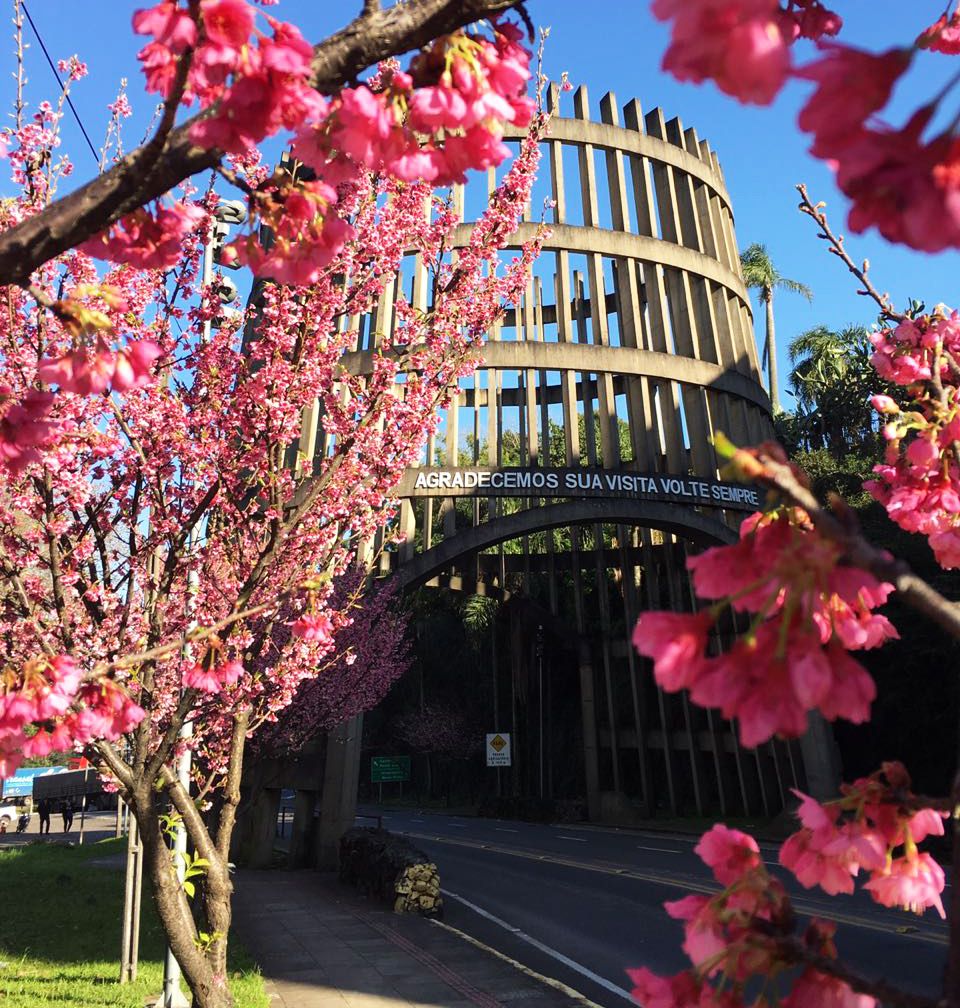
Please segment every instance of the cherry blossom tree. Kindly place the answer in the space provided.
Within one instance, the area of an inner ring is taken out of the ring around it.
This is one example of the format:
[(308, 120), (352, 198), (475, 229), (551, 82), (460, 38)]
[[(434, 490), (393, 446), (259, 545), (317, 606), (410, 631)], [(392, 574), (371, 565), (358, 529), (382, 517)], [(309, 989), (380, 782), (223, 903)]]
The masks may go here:
[[(406, 613), (391, 581), (364, 592), (367, 576), (363, 568), (358, 565), (339, 576), (334, 584), (329, 606), (336, 612), (349, 610), (353, 617), (335, 635), (335, 652), (331, 654), (321, 672), (301, 684), (292, 702), (277, 715), (277, 720), (260, 728), (252, 740), (255, 754), (282, 756), (297, 752), (317, 734), (376, 706), (394, 683), (410, 669), (412, 653)], [(279, 633), (289, 632), (280, 626)], [(363, 603), (352, 605), (355, 599)]]
[[(0, 144), (20, 193), (0, 203), (0, 274), (8, 284), (0, 330), (0, 623), (6, 654), (0, 697), (0, 774), (7, 776), (23, 759), (74, 746), (90, 752), (136, 815), (158, 913), (198, 1008), (227, 1007), (226, 954), (230, 917), (229, 855), (247, 739), (300, 696), (317, 727), (374, 703), (394, 671), (377, 663), (398, 651), (397, 624), (382, 623), (384, 655), (369, 654), (355, 637), (368, 631), (386, 599), (357, 614), (361, 580), (353, 568), (394, 513), (389, 491), (418, 454), (460, 378), (473, 370), (484, 333), (523, 290), (542, 233), (505, 264), (500, 256), (529, 202), (545, 119), (527, 92), (531, 74), (521, 18), (461, 26), (514, 5), (496, 0), (413, 0), (384, 11), (371, 1), (349, 28), (312, 48), (293, 26), (242, 0), (163, 0), (133, 16), (147, 88), (163, 98), (158, 132), (145, 146), (123, 156), (118, 138), (130, 104), (125, 94), (112, 104), (101, 176), (63, 197), (57, 192), (73, 168), (58, 146), (65, 95), (28, 115), (23, 94)], [(244, 197), (251, 227), (220, 251), (221, 262), (247, 264), (258, 279), (248, 313), (225, 317), (206, 259), (225, 185)], [(527, 129), (526, 138), (465, 245), (451, 254), (450, 233), (459, 220), (442, 188), (507, 160), (506, 125)], [(360, 353), (354, 319), (373, 311), (412, 254), (426, 272), (423, 290), (394, 298), (394, 325)], [(261, 165), (257, 143), (277, 133), (287, 134), (297, 162), (272, 172)], [(172, 856), (166, 834), (183, 827), (191, 851)], [(72, 88), (87, 69), (74, 57), (60, 65)], [(176, 773), (184, 749), (194, 753), (192, 782)], [(200, 114), (177, 126), (180, 106), (197, 106)], [(413, 50), (405, 69), (393, 56)]]
[[(716, 445), (729, 475), (767, 488), (765, 509), (743, 521), (738, 543), (706, 550), (688, 561), (695, 590), (704, 605), (697, 613), (642, 613), (633, 634), (636, 649), (653, 659), (654, 678), (666, 691), (688, 690), (692, 701), (736, 719), (744, 745), (803, 734), (810, 711), (859, 723), (868, 720), (876, 686), (851, 653), (880, 646), (898, 631), (878, 609), (892, 593), (952, 638), (960, 639), (960, 609), (884, 550), (865, 541), (853, 512), (838, 497), (823, 505), (777, 444), (738, 448), (721, 437)], [(814, 0), (694, 0), (654, 0), (653, 11), (673, 28), (663, 67), (682, 80), (712, 81), (742, 102), (769, 104), (790, 77), (815, 84), (797, 123), (812, 136), (812, 154), (831, 161), (840, 188), (851, 200), (847, 224), (856, 233), (874, 226), (888, 239), (927, 253), (960, 247), (960, 151), (955, 114), (944, 130), (932, 124), (953, 86), (933, 96), (898, 129), (878, 119), (897, 81), (925, 50), (947, 55), (960, 54), (960, 15), (952, 2), (938, 20), (905, 45), (876, 55), (831, 39), (842, 27), (841, 17)], [(767, 1005), (873, 1008), (880, 1002), (914, 1008), (960, 1004), (960, 831), (954, 821), (950, 950), (942, 998), (923, 997), (855, 972), (838, 958), (833, 924), (816, 918), (797, 934), (797, 916), (783, 884), (766, 870), (754, 838), (718, 824), (703, 836), (695, 851), (713, 871), (719, 891), (665, 904), (669, 915), (682, 922), (690, 970), (667, 978), (644, 968), (631, 971), (635, 998), (646, 1008)], [(879, 310), (879, 324), (869, 336), (878, 389), (892, 383), (908, 407), (881, 393), (870, 398), (881, 424), (887, 452), (865, 487), (903, 529), (924, 536), (944, 570), (960, 567), (960, 314), (942, 305), (899, 312), (850, 255), (819, 204), (800, 185), (801, 210)], [(948, 797), (918, 796), (902, 763), (886, 762), (874, 773), (842, 786), (839, 797), (822, 803), (797, 791), (800, 828), (780, 847), (779, 862), (804, 886), (842, 897), (859, 886), (881, 905), (944, 916), (945, 871), (919, 844), (938, 835), (960, 806), (960, 771)], [(723, 655), (707, 646), (711, 631), (720, 620), (741, 630)], [(814, 39), (820, 54), (807, 64), (796, 63), (795, 42)]]

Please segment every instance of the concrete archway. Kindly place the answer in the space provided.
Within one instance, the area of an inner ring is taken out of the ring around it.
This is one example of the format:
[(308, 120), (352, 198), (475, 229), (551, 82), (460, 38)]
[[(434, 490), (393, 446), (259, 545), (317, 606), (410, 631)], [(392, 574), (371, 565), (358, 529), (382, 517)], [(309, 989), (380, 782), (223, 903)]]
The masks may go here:
[(570, 500), (545, 506), (529, 508), (466, 529), (414, 557), (400, 567), (393, 576), (402, 589), (409, 590), (420, 586), (461, 558), (513, 539), (536, 532), (587, 523), (637, 525), (673, 534), (698, 544), (714, 544), (734, 542), (737, 537), (736, 532), (718, 518), (700, 511), (660, 502), (611, 499), (607, 500)]

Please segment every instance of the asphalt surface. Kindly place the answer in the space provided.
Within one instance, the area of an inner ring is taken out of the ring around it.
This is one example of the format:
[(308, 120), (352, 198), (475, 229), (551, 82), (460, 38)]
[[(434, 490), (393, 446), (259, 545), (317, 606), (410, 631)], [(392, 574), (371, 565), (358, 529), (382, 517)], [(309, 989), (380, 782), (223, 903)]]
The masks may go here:
[(16, 846), (41, 840), (46, 842), (91, 843), (110, 838), (115, 836), (116, 811), (87, 813), (82, 824), (83, 828), (83, 835), (81, 840), (81, 817), (79, 812), (75, 813), (70, 831), (65, 833), (61, 816), (58, 812), (51, 816), (49, 833), (39, 834), (39, 818), (36, 812), (32, 814), (29, 826), (24, 833), (16, 833), (16, 823), (9, 827), (7, 833), (0, 833), (0, 847)]
[[(708, 870), (693, 852), (697, 837), (569, 825), (545, 825), (385, 810), (383, 827), (407, 836), (437, 862), (446, 899), (444, 921), (538, 972), (562, 981), (604, 1007), (615, 1008), (630, 1000), (627, 967), (646, 966), (659, 973), (676, 972), (689, 964), (680, 948), (683, 928), (662, 910), (663, 901), (717, 889)], [(818, 890), (804, 890), (777, 863), (774, 845), (760, 845), (771, 871), (786, 883), (798, 912), (838, 921), (837, 942), (841, 957), (857, 972), (872, 979), (882, 978), (918, 993), (936, 994), (946, 957), (947, 927), (934, 910), (920, 916), (876, 906), (865, 893), (830, 898)]]

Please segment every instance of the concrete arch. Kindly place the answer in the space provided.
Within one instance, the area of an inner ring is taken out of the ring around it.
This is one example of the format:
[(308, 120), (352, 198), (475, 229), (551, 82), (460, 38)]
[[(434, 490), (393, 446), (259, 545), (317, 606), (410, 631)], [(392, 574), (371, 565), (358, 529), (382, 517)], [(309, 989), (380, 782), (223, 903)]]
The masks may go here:
[[(586, 143), (601, 150), (645, 157), (661, 163), (668, 164), (707, 184), (729, 209), (731, 201), (718, 166), (710, 159), (709, 150), (693, 155), (676, 144), (639, 131), (639, 116), (634, 116), (635, 128), (628, 128), (606, 122), (599, 123), (583, 119), (572, 120), (556, 116), (551, 122), (550, 137), (552, 141), (574, 145)], [(521, 140), (525, 134), (520, 129), (507, 128), (504, 139)], [(702, 156), (707, 152), (707, 160)]]
[(461, 557), (524, 535), (559, 527), (588, 523), (639, 525), (677, 535), (697, 543), (715, 544), (736, 542), (737, 533), (717, 518), (691, 508), (653, 501), (611, 500), (573, 500), (541, 507), (533, 507), (463, 530), (404, 563), (393, 576), (401, 588), (406, 590), (418, 587)]
[[(763, 388), (746, 376), (733, 368), (698, 359), (631, 347), (603, 346), (569, 343), (500, 341), (485, 344), (483, 351), (483, 366), (504, 370), (530, 369), (571, 371), (586, 370), (614, 375), (620, 379), (642, 376), (671, 381), (730, 394), (757, 406), (766, 414), (770, 414), (770, 400)], [(373, 370), (374, 352), (366, 350), (345, 353), (341, 365), (347, 373), (363, 375)], [(481, 401), (474, 390), (461, 392), (462, 402), (480, 405)], [(501, 390), (504, 402), (509, 401), (508, 390)]]
[[(714, 258), (694, 249), (663, 239), (593, 226), (562, 224), (550, 224), (551, 235), (542, 242), (545, 250), (590, 254), (598, 254), (612, 258), (631, 259), (689, 272), (707, 278), (729, 290), (749, 306), (746, 288), (737, 274)], [(516, 248), (535, 237), (538, 225), (531, 223), (522, 223), (512, 237), (509, 248)], [(469, 245), (474, 224), (461, 224), (454, 231), (453, 242), (455, 246)]]

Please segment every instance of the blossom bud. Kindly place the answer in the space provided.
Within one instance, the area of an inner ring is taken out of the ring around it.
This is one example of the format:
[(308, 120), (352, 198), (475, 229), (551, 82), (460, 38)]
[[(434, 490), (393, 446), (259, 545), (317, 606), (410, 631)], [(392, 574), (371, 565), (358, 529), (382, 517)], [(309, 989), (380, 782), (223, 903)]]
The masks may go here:
[(899, 407), (895, 401), (888, 395), (878, 394), (871, 397), (870, 401), (875, 410), (880, 413), (887, 414), (896, 414), (900, 412)]

